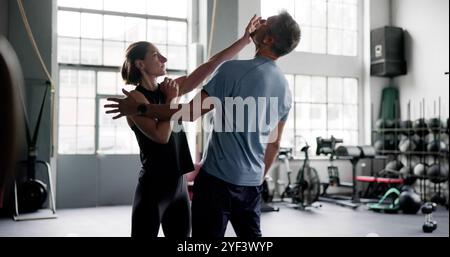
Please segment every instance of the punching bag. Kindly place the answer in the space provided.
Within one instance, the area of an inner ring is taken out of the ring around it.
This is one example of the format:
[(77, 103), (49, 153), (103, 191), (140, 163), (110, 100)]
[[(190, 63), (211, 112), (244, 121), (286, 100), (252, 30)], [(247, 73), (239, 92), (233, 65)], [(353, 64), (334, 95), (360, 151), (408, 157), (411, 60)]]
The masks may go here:
[(13, 167), (17, 160), (19, 147), (19, 135), (22, 135), (23, 122), (22, 109), (20, 103), (20, 98), (23, 88), (23, 77), (21, 68), (16, 54), (13, 48), (4, 37), (0, 36), (0, 87), (1, 91), (0, 96), (0, 178), (0, 208), (4, 207), (3, 206), (5, 183), (13, 174)]

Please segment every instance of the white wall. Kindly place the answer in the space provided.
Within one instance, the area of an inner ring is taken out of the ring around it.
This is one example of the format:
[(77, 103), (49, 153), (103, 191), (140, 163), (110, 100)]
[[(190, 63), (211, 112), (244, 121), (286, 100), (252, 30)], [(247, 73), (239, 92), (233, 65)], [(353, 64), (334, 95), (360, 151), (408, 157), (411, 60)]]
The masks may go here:
[[(211, 51), (211, 56), (224, 49), (233, 43), (238, 37), (237, 29), (238, 27), (238, 0), (216, 0), (216, 12), (214, 28)], [(211, 20), (213, 13), (213, 0), (208, 0), (208, 21), (212, 21)], [(209, 44), (209, 37), (211, 30), (211, 22), (207, 23), (208, 31), (208, 37), (207, 39)], [(239, 31), (239, 35), (242, 35), (241, 31)]]
[[(436, 117), (434, 110), (434, 104), (441, 96), (441, 118), (445, 119), (449, 117), (449, 78), (444, 73), (449, 71), (449, 1), (445, 0), (392, 0), (392, 25), (405, 29), (405, 55), (408, 66), (408, 74), (395, 79), (395, 84), (400, 88), (400, 101), (402, 109), (402, 119), (407, 118), (407, 113), (406, 106), (408, 101), (411, 101), (411, 119), (416, 119), (420, 117), (420, 100), (425, 99), (425, 118)], [(444, 183), (442, 189), (447, 200), (447, 205), (449, 197), (448, 183)], [(427, 183), (428, 200), (432, 196), (434, 184)]]
[(365, 0), (364, 11), (364, 69), (364, 102), (365, 106), (364, 119), (364, 124), (365, 136), (364, 141), (366, 144), (370, 144), (372, 140), (372, 125), (377, 118), (379, 111), (381, 99), (381, 95), (383, 88), (389, 85), (390, 80), (386, 78), (376, 77), (372, 77), (370, 74), (370, 63), (371, 59), (370, 52), (371, 45), (370, 40), (370, 31), (373, 29), (390, 25), (391, 16), (390, 13), (390, 0)]
[(411, 118), (415, 119), (419, 117), (419, 102), (424, 98), (426, 103), (425, 116), (427, 118), (434, 116), (434, 101), (438, 101), (439, 95), (442, 99), (442, 117), (449, 118), (449, 84), (448, 75), (443, 74), (449, 71), (449, 0), (392, 0), (393, 25), (404, 28), (406, 32), (405, 42), (406, 58), (408, 65), (408, 75), (395, 78), (395, 84), (397, 84), (400, 90), (400, 97), (402, 109), (402, 118), (406, 118), (406, 106), (408, 101), (411, 100), (412, 109)]

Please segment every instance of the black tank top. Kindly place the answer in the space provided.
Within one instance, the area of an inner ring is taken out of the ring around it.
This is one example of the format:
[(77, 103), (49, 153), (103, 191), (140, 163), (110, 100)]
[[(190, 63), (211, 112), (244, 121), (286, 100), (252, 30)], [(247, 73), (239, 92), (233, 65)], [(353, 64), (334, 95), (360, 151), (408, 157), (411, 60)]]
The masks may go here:
[[(194, 170), (194, 165), (193, 165), (185, 132), (183, 130), (179, 132), (172, 132), (169, 140), (167, 144), (160, 144), (153, 141), (144, 135), (136, 125), (131, 127), (135, 134), (140, 148), (140, 157), (143, 168), (147, 173), (160, 173), (179, 176)], [(137, 86), (136, 90), (142, 93), (151, 104), (165, 104), (165, 95), (160, 90), (152, 91), (147, 90), (141, 86)]]

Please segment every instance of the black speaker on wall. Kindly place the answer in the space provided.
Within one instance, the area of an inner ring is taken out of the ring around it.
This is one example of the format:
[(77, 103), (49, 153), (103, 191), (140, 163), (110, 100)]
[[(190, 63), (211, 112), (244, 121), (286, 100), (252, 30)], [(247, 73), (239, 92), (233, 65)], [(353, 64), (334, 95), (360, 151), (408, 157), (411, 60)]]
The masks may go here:
[(404, 33), (402, 28), (387, 26), (370, 31), (371, 33), (371, 76), (390, 77), (394, 77), (407, 74), (407, 66), (404, 54)]

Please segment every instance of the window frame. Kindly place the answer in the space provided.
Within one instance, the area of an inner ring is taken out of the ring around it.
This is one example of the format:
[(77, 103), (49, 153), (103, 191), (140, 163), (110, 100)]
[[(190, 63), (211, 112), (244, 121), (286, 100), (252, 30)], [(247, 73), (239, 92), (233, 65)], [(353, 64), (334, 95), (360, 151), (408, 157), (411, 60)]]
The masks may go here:
[[(325, 101), (321, 102), (305, 101), (297, 98), (294, 90), (292, 93), (292, 107), (290, 112), (288, 121), (286, 122), (293, 121), (293, 131), (288, 132), (293, 135), (293, 138), (285, 140), (282, 140), (282, 142), (288, 142), (293, 140), (294, 144), (294, 148), (293, 155), (297, 158), (303, 154), (299, 151), (300, 147), (297, 143), (297, 138), (301, 138), (305, 139), (302, 135), (296, 132), (303, 131), (307, 131), (311, 132), (317, 129), (310, 126), (309, 128), (298, 128), (296, 119), (297, 115), (297, 105), (304, 104), (311, 106), (314, 105), (318, 105), (325, 106), (326, 120), (326, 124), (324, 129), (328, 134), (331, 131), (349, 132), (358, 134), (358, 142), (360, 134), (359, 124), (357, 129), (351, 129), (345, 128), (344, 124), (341, 129), (330, 128), (328, 116), (329, 111), (328, 110), (329, 105), (341, 105), (344, 111), (346, 106), (351, 106), (356, 107), (358, 113), (360, 102), (360, 98), (357, 99), (356, 103), (346, 103), (343, 98), (341, 103), (337, 103), (329, 102), (328, 100), (329, 80), (337, 78), (343, 80), (348, 79), (352, 79), (356, 80), (357, 86), (357, 91), (359, 92), (360, 85), (360, 81), (356, 78), (346, 77), (334, 77), (313, 76), (297, 74), (285, 74), (293, 78), (293, 86), (295, 90), (296, 81), (298, 76), (311, 77), (319, 77), (325, 79), (325, 89), (327, 97)], [(311, 147), (311, 156), (315, 156), (313, 154), (315, 147)], [(316, 143), (310, 140), (308, 144), (312, 146)], [(287, 148), (289, 146), (281, 145), (281, 147)], [(358, 124), (360, 123), (359, 116), (358, 118)], [(340, 138), (339, 136), (334, 135), (335, 137)], [(284, 128), (288, 128), (287, 126)], [(342, 112), (344, 114), (346, 113)]]
[[(358, 55), (358, 45), (355, 45), (356, 49), (356, 55), (350, 54), (345, 54), (343, 47), (341, 50), (341, 54), (333, 53), (329, 52), (330, 50), (329, 42), (330, 32), (335, 31), (339, 31), (343, 37), (343, 33), (356, 33), (357, 35), (356, 39), (358, 42), (358, 36), (361, 31), (362, 27), (356, 26), (356, 28), (344, 28), (344, 19), (341, 20), (341, 27), (330, 27), (329, 21), (330, 19), (330, 13), (329, 9), (330, 5), (336, 4), (341, 6), (355, 6), (355, 3), (348, 3), (343, 0), (338, 0), (344, 2), (336, 3), (330, 2), (330, 0), (310, 0), (311, 2), (315, 1), (319, 1), (324, 3), (325, 18), (324, 19), (324, 26), (320, 25), (314, 24), (313, 20), (314, 5), (312, 4), (310, 5), (311, 9), (309, 11), (310, 18), (309, 23), (302, 23), (299, 21), (300, 17), (297, 17), (297, 4), (295, 0), (287, 0), (292, 2), (292, 6), (295, 10), (288, 10), (291, 15), (299, 22), (300, 26), (304, 28), (303, 32), (307, 31), (311, 32), (314, 30), (323, 30), (324, 34), (324, 42), (320, 42), (324, 44), (322, 52), (317, 52), (312, 49), (314, 45), (312, 41), (309, 41), (310, 45), (308, 50), (300, 49), (301, 45), (294, 50), (296, 52), (306, 53), (327, 55), (344, 56), (353, 57)], [(261, 13), (263, 10), (262, 1), (272, 2), (272, 0), (260, 0), (261, 8)], [(356, 0), (356, 7), (357, 15), (359, 12), (359, 5), (358, 0)], [(344, 39), (342, 38), (340, 43), (344, 44)], [(310, 32), (311, 39), (313, 34)]]
[[(56, 9), (58, 17), (59, 11), (75, 12), (80, 14), (80, 31), (78, 37), (60, 36), (56, 32), (56, 40), (63, 38), (77, 39), (79, 43), (78, 48), (78, 63), (63, 62), (59, 62), (59, 52), (56, 51), (58, 78), (59, 79), (61, 70), (87, 70), (95, 72), (95, 98), (93, 98), (95, 102), (95, 120), (94, 129), (95, 133), (94, 140), (94, 151), (91, 153), (78, 153), (77, 147), (69, 153), (61, 153), (59, 148), (60, 130), (60, 123), (59, 112), (56, 118), (56, 123), (58, 127), (57, 134), (57, 155), (83, 156), (114, 155), (139, 155), (135, 152), (123, 153), (103, 153), (100, 148), (100, 126), (99, 121), (100, 99), (107, 97), (123, 97), (120, 95), (98, 94), (98, 84), (97, 75), (99, 71), (120, 72), (120, 66), (108, 65), (103, 65), (104, 61), (103, 55), (105, 38), (104, 37), (104, 21), (102, 24), (102, 36), (93, 40), (102, 40), (102, 54), (101, 64), (83, 64), (81, 59), (82, 53), (81, 45), (83, 39), (88, 40), (92, 40), (92, 38), (82, 37), (81, 28), (82, 21), (81, 14), (96, 14), (101, 15), (103, 22), (105, 15), (111, 15), (124, 17), (124, 27), (126, 18), (141, 18), (145, 20), (145, 25), (146, 41), (148, 38), (148, 28), (149, 20), (162, 20), (168, 23), (170, 21), (186, 23), (186, 44), (182, 47), (185, 47), (186, 59), (185, 69), (167, 69), (167, 76), (176, 75), (184, 76), (189, 70), (189, 48), (192, 30), (191, 25), (192, 18), (189, 12), (186, 18), (161, 16), (157, 15), (131, 13), (127, 12), (120, 12), (104, 10), (61, 6), (57, 5)], [(171, 46), (182, 46), (177, 44), (170, 44), (167, 32), (167, 38), (165, 44), (161, 44), (167, 49)], [(107, 40), (105, 41), (123, 42), (126, 48), (129, 43), (125, 35), (122, 40)], [(57, 103), (59, 107), (61, 97), (58, 88), (57, 93)], [(69, 127), (77, 128), (81, 126), (77, 124)], [(188, 1), (188, 10), (190, 10), (191, 1)], [(168, 24), (165, 30), (169, 30)], [(79, 98), (77, 95), (77, 102)]]

